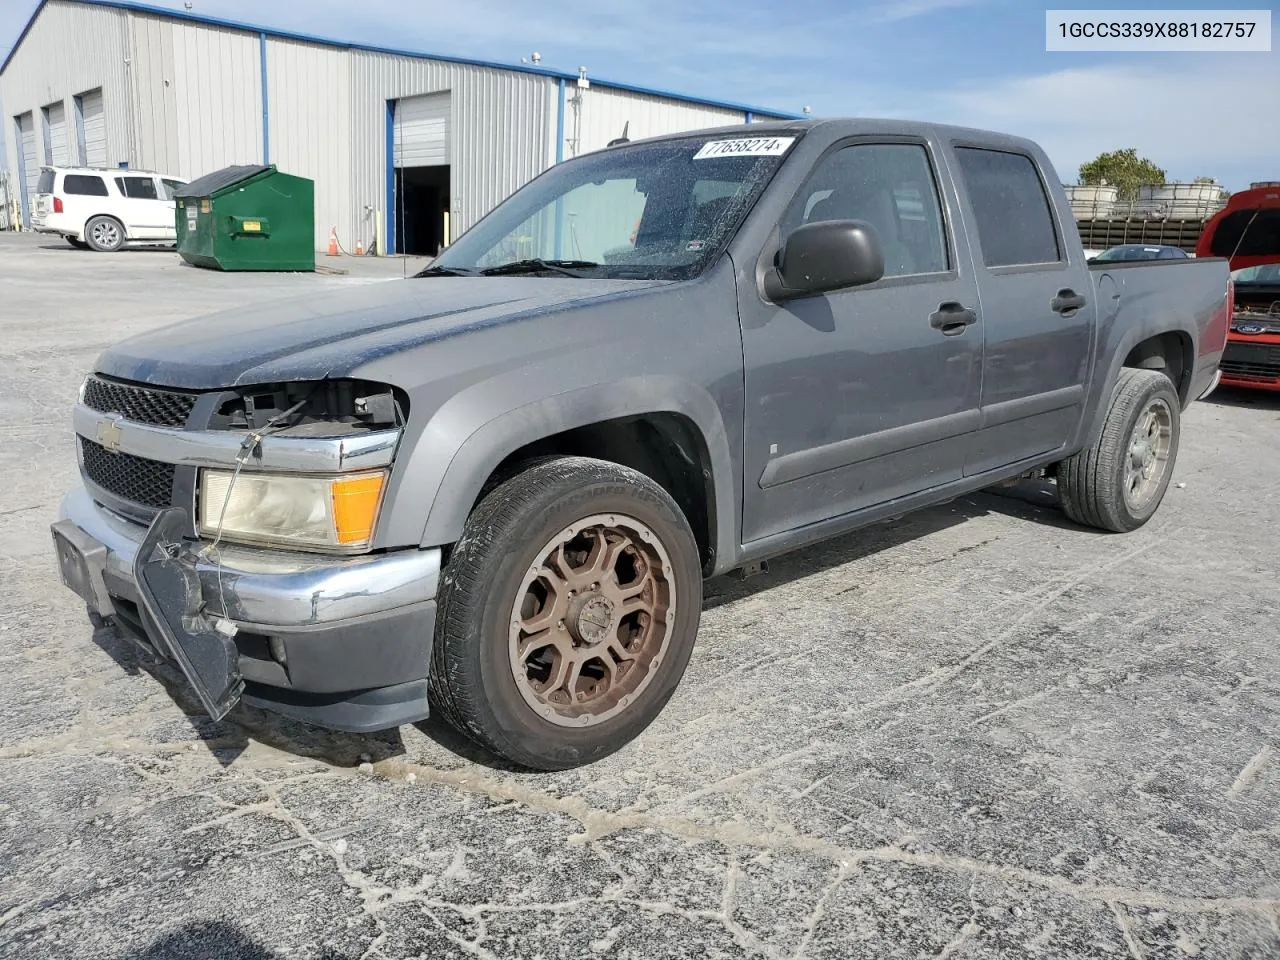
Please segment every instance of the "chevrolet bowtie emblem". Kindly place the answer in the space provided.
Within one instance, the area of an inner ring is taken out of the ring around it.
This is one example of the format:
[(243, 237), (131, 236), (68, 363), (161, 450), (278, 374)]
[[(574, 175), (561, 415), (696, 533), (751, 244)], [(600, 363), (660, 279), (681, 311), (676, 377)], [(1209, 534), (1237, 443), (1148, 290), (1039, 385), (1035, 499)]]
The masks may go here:
[(122, 433), (119, 423), (119, 418), (106, 418), (98, 422), (96, 434), (98, 443), (107, 450), (114, 452), (120, 448)]

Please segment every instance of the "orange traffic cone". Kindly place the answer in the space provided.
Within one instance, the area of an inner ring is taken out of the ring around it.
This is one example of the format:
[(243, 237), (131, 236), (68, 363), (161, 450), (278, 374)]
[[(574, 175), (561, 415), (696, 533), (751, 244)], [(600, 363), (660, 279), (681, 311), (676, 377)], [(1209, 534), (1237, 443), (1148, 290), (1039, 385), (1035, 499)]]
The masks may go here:
[(357, 256), (363, 256), (364, 254), (362, 243), (358, 238), (356, 243), (355, 254)]
[(339, 255), (338, 244), (336, 233), (336, 227), (332, 227), (329, 235), (327, 256), (335, 257)]

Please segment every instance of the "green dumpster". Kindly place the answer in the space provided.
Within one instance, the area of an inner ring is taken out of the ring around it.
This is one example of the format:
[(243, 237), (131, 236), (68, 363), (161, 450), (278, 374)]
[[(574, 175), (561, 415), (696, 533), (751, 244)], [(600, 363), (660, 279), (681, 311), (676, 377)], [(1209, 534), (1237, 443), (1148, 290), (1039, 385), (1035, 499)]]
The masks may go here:
[(189, 264), (228, 271), (311, 271), (315, 270), (314, 181), (278, 171), (274, 165), (228, 166), (174, 189), (178, 252)]

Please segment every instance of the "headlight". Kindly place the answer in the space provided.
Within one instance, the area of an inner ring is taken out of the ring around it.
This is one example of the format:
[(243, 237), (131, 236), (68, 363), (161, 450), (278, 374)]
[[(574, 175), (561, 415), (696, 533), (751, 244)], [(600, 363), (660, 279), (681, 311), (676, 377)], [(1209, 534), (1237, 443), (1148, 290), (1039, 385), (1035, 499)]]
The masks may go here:
[(368, 547), (376, 523), (386, 477), (385, 471), (321, 477), (262, 473), (242, 471), (234, 481), (232, 471), (205, 469), (200, 474), (198, 533), (211, 539), (219, 533), (226, 540), (326, 551), (353, 552)]

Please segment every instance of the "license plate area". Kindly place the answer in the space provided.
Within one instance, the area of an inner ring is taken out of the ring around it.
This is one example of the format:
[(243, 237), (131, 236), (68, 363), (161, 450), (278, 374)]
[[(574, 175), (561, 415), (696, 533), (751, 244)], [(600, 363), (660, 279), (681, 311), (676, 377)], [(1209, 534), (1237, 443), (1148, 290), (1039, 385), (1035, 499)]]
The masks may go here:
[(114, 615), (114, 609), (103, 578), (107, 555), (106, 547), (91, 537), (73, 523), (65, 519), (53, 525), (51, 529), (61, 579), (64, 584), (81, 598), (92, 611), (104, 617)]
[(134, 572), (139, 598), (139, 605), (149, 632), (167, 648), (191, 684), (210, 717), (221, 720), (238, 702), (244, 685), (239, 670), (239, 653), (233, 639), (217, 630), (203, 611), (203, 600), (193, 557), (183, 535), (189, 526), (186, 510), (172, 506), (156, 515), (135, 557)]

